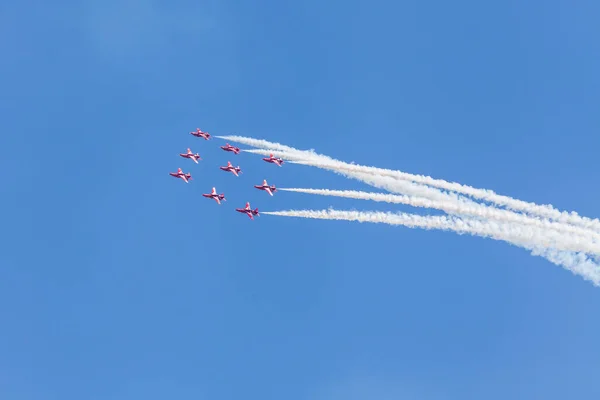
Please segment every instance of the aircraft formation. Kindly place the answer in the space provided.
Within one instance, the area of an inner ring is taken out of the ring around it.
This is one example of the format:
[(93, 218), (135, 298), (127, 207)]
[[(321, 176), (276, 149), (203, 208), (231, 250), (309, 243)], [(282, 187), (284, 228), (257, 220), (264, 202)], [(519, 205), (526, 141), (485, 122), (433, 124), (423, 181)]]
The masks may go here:
[[(258, 208), (252, 209), (249, 202), (246, 202), (245, 208), (236, 208), (235, 211), (245, 214), (253, 221), (255, 216), (260, 216)], [(226, 201), (224, 193), (218, 194), (215, 187), (213, 187), (211, 193), (202, 194), (203, 197), (215, 200), (217, 204), (221, 205), (221, 201)], [(182, 168), (178, 168), (177, 172), (169, 172), (171, 176), (182, 180), (186, 183), (193, 179), (191, 173), (184, 173)], [(230, 172), (237, 177), (242, 173), (240, 166), (234, 166), (229, 160), (226, 166), (218, 167), (225, 172)], [(271, 197), (277, 190), (274, 185), (268, 185), (266, 178), (261, 185), (253, 185), (256, 189), (266, 191)], [(192, 160), (197, 164), (202, 159), (198, 153), (194, 153), (188, 147), (186, 153), (179, 153), (180, 157)], [(212, 136), (207, 132), (203, 132), (199, 128), (189, 133), (198, 138), (203, 138), (208, 141)], [(281, 158), (276, 158), (270, 153), (270, 157), (262, 158), (263, 161), (274, 164), (281, 167), (284, 162)], [(224, 146), (219, 147), (226, 152), (230, 152), (236, 155), (240, 153), (239, 148), (226, 143)]]

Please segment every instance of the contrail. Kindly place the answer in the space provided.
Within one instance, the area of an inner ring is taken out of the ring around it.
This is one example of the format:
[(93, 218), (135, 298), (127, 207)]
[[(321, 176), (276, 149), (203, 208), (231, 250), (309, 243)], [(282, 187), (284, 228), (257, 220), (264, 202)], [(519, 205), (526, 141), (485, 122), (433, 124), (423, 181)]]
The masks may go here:
[[(388, 176), (383, 176), (354, 172), (342, 171), (344, 172), (334, 171), (349, 177), (360, 180), (372, 186), (382, 188), (392, 192), (412, 196), (415, 201), (407, 204), (415, 206), (440, 209), (451, 214), (475, 216), (481, 218), (491, 218), (505, 222), (523, 223), (557, 231), (563, 234), (561, 242), (570, 241), (569, 235), (574, 234), (584, 237), (584, 241), (579, 241), (579, 247), (573, 250), (597, 253), (599, 249), (598, 240), (600, 236), (598, 232), (581, 227), (520, 214), (508, 210), (500, 209), (473, 201), (453, 193), (445, 193), (438, 189), (402, 180), (397, 180)], [(288, 158), (294, 158), (303, 157), (284, 152), (275, 151), (280, 157), (287, 154)], [(260, 154), (268, 153), (268, 150), (247, 150), (248, 152)], [(539, 236), (549, 235), (540, 231)]]
[[(451, 214), (466, 215), (471, 215), (483, 218), (493, 218), (507, 223), (535, 225), (547, 229), (552, 229), (552, 233), (542, 229), (536, 233), (538, 240), (553, 240), (554, 246), (562, 250), (579, 251), (590, 253), (599, 254), (598, 233), (581, 227), (528, 216), (523, 214), (518, 214), (508, 210), (499, 209), (464, 198), (455, 194), (444, 193), (439, 189), (429, 187), (406, 181), (394, 179), (388, 176), (380, 176), (372, 174), (345, 171), (341, 172), (335, 171), (341, 174), (396, 193), (407, 194), (416, 198), (412, 205), (441, 209)], [(271, 151), (278, 156), (296, 159), (304, 157), (304, 155), (298, 155), (285, 152)], [(247, 150), (248, 152), (260, 154), (269, 153), (269, 150)], [(571, 237), (571, 234), (577, 234), (579, 238)], [(517, 224), (514, 229), (520, 229)], [(563, 234), (557, 236), (557, 231)]]
[[(469, 187), (456, 183), (445, 182), (449, 184), (444, 187), (429, 184), (425, 179), (408, 179), (405, 175), (414, 176), (403, 172), (351, 164), (336, 160), (329, 157), (309, 152), (297, 151), (293, 152), (274, 150), (276, 151), (255, 149), (246, 151), (258, 154), (272, 153), (276, 156), (289, 159), (289, 163), (311, 166), (329, 170), (348, 176), (357, 178), (357, 173), (384, 178), (393, 178), (399, 182), (407, 181), (460, 193), (491, 202), (497, 205), (504, 206), (511, 210), (524, 212), (531, 215), (555, 220), (559, 222), (578, 226), (600, 232), (600, 220), (580, 216), (575, 212), (562, 212), (555, 209), (550, 205), (539, 205), (499, 195), (487, 190), (472, 188), (473, 190), (492, 193), (499, 198), (510, 199), (512, 201), (499, 202), (484, 196), (476, 196), (472, 193), (457, 189), (455, 185)], [(421, 177), (419, 174), (414, 177)]]
[[(551, 205), (541, 205), (516, 199), (506, 196), (497, 194), (491, 190), (483, 189), (477, 189), (469, 186), (437, 179), (426, 176), (409, 174), (399, 171), (388, 170), (379, 168), (356, 165), (344, 163), (340, 161), (324, 161), (316, 160), (314, 156), (311, 160), (298, 160), (293, 163), (297, 164), (311, 166), (337, 171), (356, 172), (368, 173), (381, 176), (387, 176), (402, 180), (408, 180), (426, 185), (467, 195), (477, 199), (484, 200), (499, 206), (503, 206), (514, 211), (522, 212), (533, 215), (555, 220), (559, 222), (575, 225), (600, 232), (600, 220), (581, 216), (574, 212), (569, 212), (557, 210)], [(415, 177), (410, 180), (407, 175)]]
[(450, 214), (463, 215), (487, 219), (492, 219), (508, 223), (516, 223), (530, 225), (546, 230), (553, 230), (564, 235), (573, 234), (592, 242), (582, 244), (578, 251), (593, 252), (600, 254), (600, 234), (575, 226), (538, 219), (481, 204), (462, 204), (450, 201), (429, 200), (425, 198), (381, 193), (372, 193), (359, 191), (300, 188), (281, 188), (277, 190), (292, 192), (366, 200), (396, 204), (404, 204), (416, 207), (432, 208), (441, 210)]
[(438, 188), (468, 195), (472, 197), (490, 202), (500, 206), (504, 206), (510, 209), (553, 219), (561, 222), (573, 224), (600, 231), (600, 220), (580, 216), (575, 212), (568, 212), (560, 211), (549, 205), (541, 205), (512, 198), (508, 196), (500, 195), (490, 190), (484, 189), (479, 189), (469, 186), (421, 175), (410, 174), (404, 172), (345, 163), (327, 156), (318, 154), (313, 151), (300, 150), (277, 143), (239, 136), (220, 136), (220, 138), (247, 145), (277, 152), (285, 152), (289, 154), (275, 154), (279, 157), (295, 160), (297, 164), (316, 166), (320, 168), (341, 171), (366, 173), (392, 177), (397, 179), (411, 181)]
[[(438, 189), (408, 181), (399, 180), (389, 177), (382, 177), (365, 173), (338, 171), (333, 171), (349, 178), (356, 179), (372, 186), (387, 190), (396, 193), (404, 194), (408, 195), (425, 197), (434, 200), (439, 200), (454, 201), (472, 205), (479, 204), (469, 199), (453, 193), (445, 193)], [(297, 159), (306, 159), (306, 156), (284, 152), (255, 149), (243, 151), (255, 154), (268, 155), (272, 153), (276, 156), (294, 160)]]
[[(552, 229), (558, 229), (559, 225), (563, 227), (560, 231), (566, 233), (572, 233), (587, 237), (596, 243), (600, 238), (600, 232), (592, 229), (557, 221), (553, 222), (539, 216), (530, 216), (476, 202), (454, 193), (447, 193), (438, 189), (408, 181), (395, 179), (391, 177), (345, 170), (341, 171), (334, 169), (333, 171), (347, 177), (359, 180), (372, 186), (387, 190), (391, 192), (416, 197), (432, 200), (432, 204), (422, 199), (423, 207), (440, 209), (451, 214), (483, 216), (481, 210), (490, 210), (485, 213), (486, 217), (497, 218), (501, 215), (515, 222), (523, 222)], [(298, 155), (298, 153), (292, 153), (275, 151), (274, 154), (280, 157), (286, 157), (293, 160), (307, 159), (306, 155)], [(269, 154), (273, 151), (258, 149), (246, 150), (244, 151), (256, 154)], [(294, 163), (320, 166), (319, 162), (312, 160), (307, 162), (297, 161), (290, 161)], [(421, 207), (421, 205), (410, 204), (417, 207)], [(308, 155), (308, 159), (316, 156)]]
[(215, 138), (219, 138), (225, 140), (231, 141), (232, 142), (239, 143), (258, 148), (267, 149), (271, 149), (279, 151), (293, 152), (297, 152), (301, 153), (306, 152), (313, 152), (315, 155), (314, 150), (300, 150), (289, 146), (260, 139), (254, 139), (252, 138), (234, 135), (229, 135), (227, 136), (215, 136)]
[[(576, 213), (561, 212), (550, 206), (541, 206), (498, 195), (491, 191), (474, 188), (418, 175), (414, 175), (396, 171), (345, 163), (317, 153), (312, 150), (300, 150), (277, 143), (238, 136), (225, 136), (221, 138), (260, 148), (256, 150), (244, 150), (251, 153), (268, 155), (272, 153), (293, 163), (314, 166), (332, 171), (337, 173), (395, 193), (406, 194), (416, 197), (423, 197), (432, 201), (449, 201), (461, 210), (466, 206), (486, 207), (497, 212), (503, 212), (505, 216), (511, 215), (511, 222), (482, 221), (471, 218), (469, 223), (465, 222), (469, 220), (455, 219), (453, 223), (458, 226), (422, 226), (427, 229), (441, 229), (495, 238), (532, 250), (532, 254), (544, 257), (553, 263), (562, 266), (599, 286), (600, 278), (599, 259), (595, 240), (600, 227), (600, 220), (580, 216)], [(550, 223), (554, 229), (562, 224), (560, 229), (589, 237), (593, 243), (587, 244), (590, 253), (595, 254), (592, 258), (580, 251), (582, 243), (574, 243), (568, 235), (551, 238), (547, 237), (548, 232), (538, 229), (527, 229), (522, 226), (525, 220), (518, 222), (512, 221), (515, 217), (526, 219), (530, 224), (533, 219), (535, 225)], [(369, 222), (390, 223), (390, 221), (374, 220), (373, 216), (383, 213), (363, 213), (361, 217), (341, 215), (342, 211), (330, 211), (330, 215), (288, 215), (312, 218), (339, 219)], [(526, 212), (534, 216), (519, 214), (475, 202), (457, 193), (445, 193), (441, 189), (456, 192), (501, 205), (513, 210)], [(410, 226), (416, 225), (414, 218), (447, 218), (445, 217), (424, 217), (410, 215), (411, 221), (402, 221), (394, 220), (392, 224)], [(478, 229), (465, 230), (465, 224), (481, 224), (469, 227)], [(450, 214), (469, 215), (461, 211), (454, 212), (447, 210)], [(546, 219), (554, 219), (558, 222), (551, 222)], [(468, 189), (476, 191), (474, 195)], [(444, 184), (436, 186), (436, 182)], [(487, 227), (482, 232), (481, 227)], [(295, 213), (304, 211), (290, 211)]]
[(543, 256), (553, 263), (563, 267), (591, 282), (596, 286), (600, 286), (600, 265), (591, 258), (580, 252), (570, 251), (562, 251), (549, 243), (540, 243), (532, 239), (531, 230), (493, 222), (442, 216), (421, 216), (412, 214), (400, 213), (395, 214), (378, 212), (339, 211), (331, 209), (329, 210), (294, 210), (270, 212), (263, 212), (263, 214), (281, 216), (331, 220), (339, 220), (378, 223), (383, 223), (393, 225), (400, 225), (412, 228), (435, 229), (452, 231), (462, 234), (466, 233), (505, 241), (530, 250), (533, 255)]

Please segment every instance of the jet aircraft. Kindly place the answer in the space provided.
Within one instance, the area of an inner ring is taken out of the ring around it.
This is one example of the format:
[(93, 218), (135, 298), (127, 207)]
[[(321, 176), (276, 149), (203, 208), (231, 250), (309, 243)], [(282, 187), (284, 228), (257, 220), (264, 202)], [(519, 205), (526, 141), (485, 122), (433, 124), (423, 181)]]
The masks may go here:
[(187, 183), (192, 179), (192, 177), (190, 173), (183, 173), (182, 169), (178, 167), (178, 171), (174, 173), (172, 172), (168, 173), (172, 176), (181, 179)]
[(225, 196), (222, 192), (222, 194), (217, 194), (215, 186), (214, 188), (213, 186), (212, 191), (210, 194), (203, 194), (201, 195), (207, 198), (211, 198), (215, 200), (218, 204), (221, 204), (221, 201), (226, 201)]
[(194, 155), (189, 147), (187, 150), (187, 153), (180, 153), (180, 156), (186, 158), (191, 159), (197, 164), (198, 164), (198, 160), (201, 160), (199, 153), (195, 153)]
[(255, 188), (266, 191), (269, 195), (273, 196), (273, 192), (274, 192), (277, 190), (275, 186), (273, 185), (268, 185), (266, 180), (263, 180), (263, 184), (261, 185), (254, 185)]
[(190, 132), (190, 134), (200, 138), (201, 137), (205, 139), (206, 140), (210, 140), (208, 139), (212, 136), (209, 133), (201, 131), (198, 127), (195, 131)]
[(228, 143), (227, 142), (225, 146), (221, 146), (219, 147), (225, 151), (232, 152), (235, 154), (239, 154), (240, 150), (238, 147), (233, 146)]
[(280, 158), (277, 158), (273, 157), (273, 154), (270, 154), (270, 157), (267, 158), (263, 158), (264, 161), (278, 165), (280, 168), (284, 161), (284, 160)]
[(254, 220), (254, 215), (259, 216), (258, 208), (252, 210), (248, 201), (246, 204), (246, 207), (242, 209), (238, 208), (236, 208), (236, 211), (247, 214), (250, 219), (253, 220)]
[(240, 176), (237, 174), (242, 172), (239, 166), (238, 167), (234, 167), (231, 163), (232, 162), (228, 161), (227, 166), (221, 166), (220, 169), (224, 171), (231, 172), (236, 176)]

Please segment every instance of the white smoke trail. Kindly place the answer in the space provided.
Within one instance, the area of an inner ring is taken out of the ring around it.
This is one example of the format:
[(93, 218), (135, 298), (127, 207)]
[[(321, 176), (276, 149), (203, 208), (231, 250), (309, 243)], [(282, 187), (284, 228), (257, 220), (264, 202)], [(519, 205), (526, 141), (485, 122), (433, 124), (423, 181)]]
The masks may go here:
[[(538, 240), (552, 240), (556, 243), (562, 243), (555, 246), (563, 250), (582, 251), (589, 253), (599, 254), (598, 233), (581, 227), (528, 216), (523, 214), (518, 214), (511, 211), (499, 209), (484, 204), (476, 203), (457, 195), (445, 193), (437, 189), (401, 180), (397, 180), (389, 177), (355, 172), (343, 172), (335, 171), (343, 175), (357, 179), (376, 187), (380, 187), (392, 192), (406, 194), (418, 198), (412, 205), (417, 206), (421, 203), (424, 207), (441, 209), (451, 214), (476, 216), (480, 218), (493, 218), (508, 223), (522, 223), (555, 230), (554, 234), (544, 230), (536, 233)], [(258, 154), (272, 153), (277, 156), (295, 159), (306, 159), (315, 156), (310, 154), (292, 153), (257, 149), (246, 151)], [(579, 235), (579, 239), (573, 244), (573, 234)], [(562, 236), (556, 236), (556, 231), (560, 232)]]
[(229, 135), (227, 136), (215, 136), (215, 138), (219, 138), (225, 140), (231, 141), (232, 142), (239, 143), (258, 148), (267, 149), (271, 149), (279, 151), (290, 152), (297, 152), (302, 153), (307, 152), (311, 152), (315, 154), (314, 150), (302, 150), (296, 149), (292, 147), (281, 144), (259, 139), (254, 139), (252, 138), (234, 135)]
[[(382, 177), (369, 174), (353, 172), (347, 172), (333, 171), (346, 177), (359, 180), (372, 186), (387, 190), (391, 192), (415, 196), (419, 196), (434, 200), (445, 201), (452, 201), (459, 202), (463, 204), (476, 205), (477, 203), (467, 198), (458, 195), (454, 193), (445, 193), (438, 189), (408, 181), (399, 180), (388, 177)], [(243, 151), (255, 154), (268, 155), (272, 153), (278, 157), (282, 157), (288, 160), (307, 160), (306, 155), (302, 154), (275, 151), (256, 149)]]
[(400, 225), (412, 228), (436, 229), (453, 231), (460, 234), (466, 233), (505, 241), (530, 250), (533, 255), (543, 256), (553, 263), (563, 267), (591, 282), (596, 286), (600, 286), (600, 265), (583, 253), (571, 251), (561, 251), (549, 243), (541, 243), (532, 238), (530, 229), (487, 221), (482, 221), (441, 216), (424, 216), (402, 213), (395, 214), (379, 212), (340, 211), (332, 209), (328, 210), (294, 210), (270, 212), (263, 212), (263, 214), (281, 216), (331, 220), (339, 220), (378, 223), (383, 223), (393, 225)]
[(293, 163), (297, 164), (311, 166), (341, 172), (359, 172), (386, 177), (391, 177), (402, 180), (408, 180), (430, 186), (459, 193), (468, 195), (474, 198), (490, 202), (498, 206), (503, 206), (511, 210), (526, 213), (533, 216), (537, 216), (557, 221), (562, 223), (574, 225), (600, 232), (600, 220), (581, 216), (574, 211), (570, 212), (557, 210), (551, 205), (541, 205), (516, 199), (506, 196), (497, 194), (491, 190), (483, 189), (478, 189), (465, 185), (438, 180), (427, 176), (418, 175), (414, 175), (415, 179), (408, 179), (407, 175), (412, 175), (400, 171), (396, 171), (350, 164), (339, 161), (315, 160), (314, 155), (310, 160), (298, 160)]
[[(317, 154), (313, 150), (307, 151), (297, 149), (277, 143), (239, 136), (220, 136), (220, 138), (264, 149), (288, 153), (288, 157), (293, 154), (297, 164), (309, 165), (332, 170), (373, 174), (392, 177), (397, 179), (411, 181), (438, 188), (468, 195), (472, 197), (490, 202), (517, 211), (552, 219), (557, 221), (576, 225), (595, 230), (600, 232), (600, 220), (580, 216), (575, 212), (559, 211), (551, 205), (540, 205), (497, 194), (491, 190), (474, 188), (469, 186), (421, 175), (410, 174), (404, 172), (345, 163), (327, 156)], [(281, 153), (275, 156), (286, 158)]]
[(530, 225), (544, 230), (541, 234), (545, 234), (546, 230), (552, 230), (563, 235), (576, 235), (589, 242), (581, 242), (577, 251), (594, 252), (600, 255), (600, 234), (575, 226), (532, 218), (525, 215), (495, 208), (480, 204), (462, 204), (450, 201), (430, 200), (426, 198), (380, 193), (372, 193), (359, 191), (299, 188), (280, 188), (277, 190), (292, 192), (366, 200), (398, 204), (404, 204), (416, 207), (432, 208), (441, 210), (450, 214), (463, 215), (486, 219), (492, 219), (507, 223), (516, 223)]
[[(450, 214), (475, 216), (479, 217), (499, 219), (509, 222), (525, 223), (550, 229), (556, 229), (566, 234), (576, 234), (587, 238), (596, 244), (591, 246), (594, 250), (600, 239), (600, 232), (587, 228), (562, 222), (554, 222), (540, 217), (521, 214), (475, 202), (464, 197), (451, 193), (445, 193), (438, 189), (402, 180), (398, 180), (390, 177), (356, 172), (333, 170), (344, 176), (362, 181), (372, 186), (384, 189), (394, 193), (423, 198), (424, 199), (415, 199), (415, 203), (409, 204), (418, 207), (423, 207), (440, 209)], [(293, 160), (311, 160), (306, 162), (307, 165), (319, 165), (319, 161), (314, 161), (313, 157), (319, 157), (312, 154), (293, 153), (274, 151), (278, 157), (286, 157)], [(256, 154), (272, 154), (269, 150), (254, 149), (245, 151)], [(291, 161), (295, 163), (305, 164), (301, 161)]]
[[(294, 163), (315, 166), (341, 174), (396, 193), (405, 193), (428, 198), (432, 200), (440, 200), (441, 196), (458, 203), (490, 207), (472, 201), (463, 197), (452, 194), (448, 194), (432, 188), (416, 184), (411, 181), (437, 186), (429, 182), (412, 178), (421, 176), (408, 174), (396, 171), (345, 163), (316, 153), (312, 150), (308, 151), (300, 150), (287, 146), (262, 140), (242, 137), (227, 136), (222, 138), (241, 143), (262, 148), (264, 150), (245, 150), (249, 152), (267, 155), (271, 153)], [(520, 241), (514, 242), (509, 238), (501, 239), (503, 229), (520, 230), (519, 225), (507, 223), (492, 224), (493, 229), (492, 235), (477, 233), (481, 236), (495, 237), (518, 245), (530, 249), (534, 255), (543, 256), (553, 263), (564, 267), (592, 282), (597, 286), (600, 279), (600, 269), (598, 265), (600, 258), (596, 255), (593, 259), (580, 252), (559, 250), (555, 248), (547, 247), (552, 243), (543, 242), (543, 246), (539, 245), (540, 237), (534, 240), (537, 245), (528, 244), (531, 238), (520, 237)], [(493, 192), (479, 189), (470, 188), (512, 201), (509, 205), (483, 197), (475, 195), (473, 197), (489, 201), (545, 218), (553, 218), (571, 228), (568, 224), (594, 229), (596, 232), (586, 232), (586, 235), (596, 234), (600, 226), (600, 220), (581, 217), (575, 213), (560, 212), (551, 206), (541, 206), (498, 195)], [(459, 190), (464, 185), (455, 184), (460, 188), (441, 186), (442, 189), (457, 191), (469, 195), (473, 194)], [(539, 219), (516, 214), (521, 217), (547, 222)], [(336, 219), (357, 220), (350, 218), (342, 218), (338, 217), (329, 219)], [(473, 220), (480, 223), (489, 225), (491, 223)], [(497, 209), (495, 211), (511, 212)], [(422, 218), (436, 218), (434, 217), (418, 217)], [(421, 178), (434, 179), (429, 177)], [(459, 232), (455, 229), (450, 229)]]

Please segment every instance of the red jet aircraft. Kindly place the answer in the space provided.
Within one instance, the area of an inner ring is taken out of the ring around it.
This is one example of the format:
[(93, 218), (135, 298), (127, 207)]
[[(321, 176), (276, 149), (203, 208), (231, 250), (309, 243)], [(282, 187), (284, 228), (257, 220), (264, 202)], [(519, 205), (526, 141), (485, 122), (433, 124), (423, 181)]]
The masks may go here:
[(204, 138), (205, 140), (209, 140), (210, 136), (211, 136), (210, 134), (206, 132), (202, 132), (198, 127), (195, 131), (190, 132), (190, 134), (195, 136)]
[(230, 161), (228, 161), (227, 166), (223, 167), (223, 166), (219, 168), (224, 171), (231, 172), (236, 176), (240, 176), (237, 174), (242, 172), (239, 166), (237, 167), (233, 167)]
[(273, 163), (281, 167), (281, 163), (282, 165), (284, 162), (284, 160), (280, 158), (277, 158), (273, 157), (273, 154), (270, 154), (270, 157), (266, 158), (263, 158), (264, 161), (271, 163)]
[(223, 150), (235, 153), (235, 154), (239, 154), (240, 150), (240, 149), (236, 147), (231, 145), (228, 143), (227, 142), (225, 146), (220, 146)]
[(190, 148), (188, 148), (187, 151), (187, 153), (180, 153), (180, 156), (186, 158), (192, 159), (194, 162), (198, 164), (198, 160), (200, 160), (201, 159), (199, 153), (193, 154)]
[(254, 215), (259, 216), (258, 208), (252, 210), (248, 201), (246, 204), (246, 207), (243, 209), (236, 208), (236, 212), (237, 211), (241, 213), (244, 213), (248, 215), (250, 219), (254, 220)]
[(270, 194), (272, 197), (274, 192), (277, 190), (275, 186), (273, 185), (270, 186), (268, 185), (266, 180), (263, 180), (263, 184), (261, 185), (255, 185), (254, 187), (260, 190), (263, 190)]
[(192, 177), (190, 173), (183, 173), (181, 168), (178, 168), (178, 171), (174, 173), (172, 172), (168, 173), (172, 176), (181, 179), (187, 183), (192, 179)]
[(225, 196), (224, 194), (217, 194), (215, 186), (214, 188), (213, 186), (212, 191), (210, 194), (202, 194), (202, 196), (213, 199), (219, 204), (221, 204), (221, 200), (224, 201), (226, 201)]

